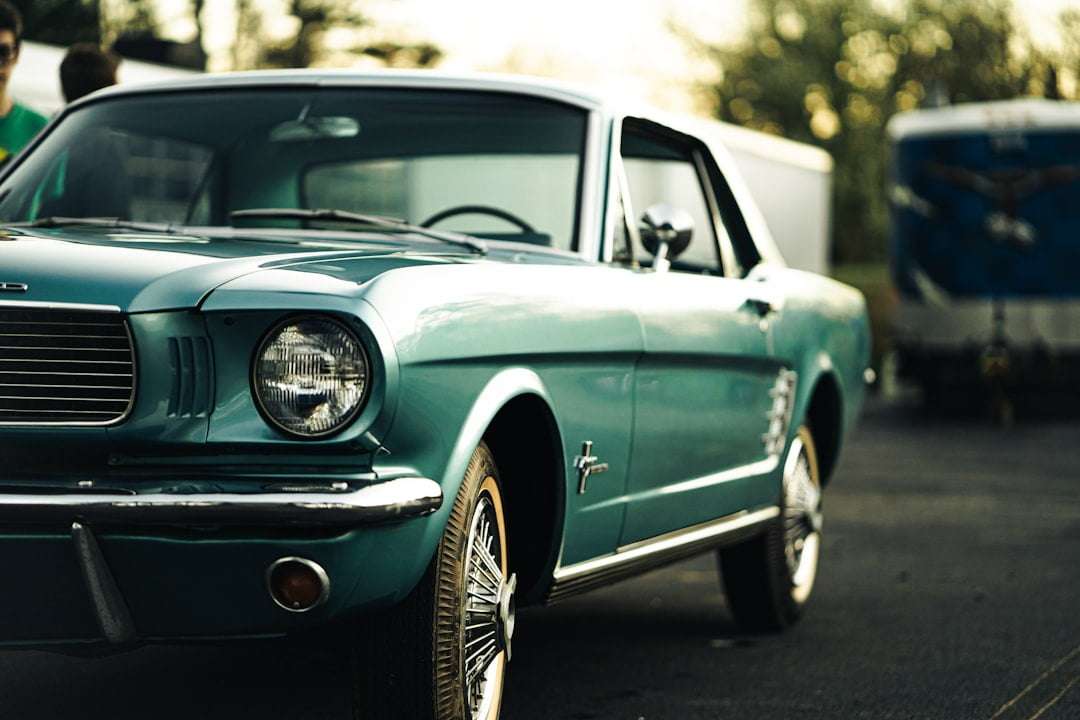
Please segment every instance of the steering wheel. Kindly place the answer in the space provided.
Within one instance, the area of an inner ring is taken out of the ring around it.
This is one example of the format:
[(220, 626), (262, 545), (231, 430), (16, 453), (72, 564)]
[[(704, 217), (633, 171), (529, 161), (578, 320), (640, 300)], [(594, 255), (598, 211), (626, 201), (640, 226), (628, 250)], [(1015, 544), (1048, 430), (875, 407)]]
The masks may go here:
[(448, 218), (468, 214), (480, 214), (493, 216), (508, 222), (520, 228), (523, 233), (536, 233), (535, 229), (526, 221), (507, 211), (496, 207), (481, 205), (459, 205), (437, 212), (419, 223), (419, 227), (428, 228)]

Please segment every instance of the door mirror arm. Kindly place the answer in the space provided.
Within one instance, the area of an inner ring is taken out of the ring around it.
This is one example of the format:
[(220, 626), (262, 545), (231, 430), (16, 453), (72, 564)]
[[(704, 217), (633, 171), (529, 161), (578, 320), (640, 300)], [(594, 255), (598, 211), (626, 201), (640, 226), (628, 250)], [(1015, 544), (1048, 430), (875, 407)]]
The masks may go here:
[(670, 267), (671, 261), (687, 249), (692, 238), (694, 222), (692, 217), (688, 212), (665, 203), (651, 205), (643, 214), (638, 227), (643, 247), (654, 257), (653, 267), (655, 272), (666, 272)]

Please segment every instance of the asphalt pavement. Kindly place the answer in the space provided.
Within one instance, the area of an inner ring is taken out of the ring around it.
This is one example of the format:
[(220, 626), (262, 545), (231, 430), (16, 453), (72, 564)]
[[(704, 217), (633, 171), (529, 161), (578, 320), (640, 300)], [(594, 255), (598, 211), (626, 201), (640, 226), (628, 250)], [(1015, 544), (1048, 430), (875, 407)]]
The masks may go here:
[[(803, 621), (784, 635), (741, 636), (725, 607), (712, 556), (699, 558), (547, 608), (523, 611), (520, 616), (503, 712), (508, 720), (540, 719), (825, 718), (969, 718), (977, 720), (1080, 720), (1080, 417), (1024, 418), (1012, 428), (999, 428), (978, 417), (934, 418), (921, 413), (911, 403), (871, 401), (826, 494), (825, 543), (817, 585)], [(115, 657), (87, 660), (34, 652), (0, 652), (0, 718), (223, 718), (347, 718), (347, 663), (338, 647), (313, 652), (306, 646), (271, 642), (221, 648), (191, 647), (146, 648)]]

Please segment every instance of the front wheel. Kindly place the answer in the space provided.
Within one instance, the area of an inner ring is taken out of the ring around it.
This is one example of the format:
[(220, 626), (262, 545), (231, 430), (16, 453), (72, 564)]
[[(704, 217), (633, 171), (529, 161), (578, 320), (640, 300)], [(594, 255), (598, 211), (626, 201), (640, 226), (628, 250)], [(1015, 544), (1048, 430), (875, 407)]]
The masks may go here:
[(750, 632), (772, 632), (782, 630), (798, 620), (811, 593), (816, 575), (821, 547), (821, 484), (814, 441), (808, 427), (803, 424), (794, 438), (784, 459), (780, 513), (763, 534), (718, 552), (719, 565), (730, 609), (740, 628)]
[(508, 571), (506, 524), (497, 470), (489, 449), (482, 443), (473, 453), (435, 556), (420, 583), (404, 601), (385, 614), (369, 619), (357, 630), (354, 670), (354, 718), (360, 720), (409, 717), (436, 720), (494, 720), (499, 716), (506, 666), (510, 659), (515, 610), (514, 601), (516, 577)]

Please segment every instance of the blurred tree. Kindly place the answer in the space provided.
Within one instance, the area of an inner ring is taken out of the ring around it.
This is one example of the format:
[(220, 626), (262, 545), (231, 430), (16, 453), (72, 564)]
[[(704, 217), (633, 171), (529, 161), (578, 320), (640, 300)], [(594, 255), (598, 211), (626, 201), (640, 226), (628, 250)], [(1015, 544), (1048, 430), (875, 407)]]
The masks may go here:
[(359, 28), (367, 24), (367, 19), (361, 14), (353, 10), (351, 2), (339, 0), (288, 0), (286, 14), (295, 21), (296, 30), (290, 37), (276, 42), (268, 42), (264, 45), (259, 64), (266, 67), (302, 68), (311, 66), (325, 49), (325, 39), (328, 32), (339, 27)]
[(1001, 99), (1046, 92), (1047, 65), (1014, 22), (1009, 0), (908, 0), (887, 5), (871, 0), (750, 0), (749, 33), (739, 44), (706, 50), (722, 69), (722, 81), (710, 89), (716, 113), (723, 120), (821, 146), (835, 158), (832, 260), (837, 263), (882, 260), (886, 255), (885, 126), (891, 114), (924, 105)]
[(1071, 9), (1061, 13), (1059, 20), (1061, 35), (1061, 47), (1054, 60), (1056, 72), (1060, 83), (1059, 88), (1063, 93), (1072, 99), (1080, 99), (1080, 9)]
[(195, 26), (195, 36), (192, 41), (198, 48), (203, 49), (204, 28), (203, 24), (202, 13), (207, 0), (191, 0), (191, 5), (192, 15)]
[(101, 27), (101, 39), (104, 45), (111, 45), (122, 35), (141, 37), (155, 37), (160, 29), (156, 10), (157, 0), (97, 0)]
[(19, 9), (23, 16), (25, 25), (24, 36), (29, 40), (51, 43), (65, 46), (78, 42), (99, 42), (101, 29), (99, 7), (97, 0), (13, 0), (13, 4)]
[(430, 67), (438, 63), (443, 57), (443, 52), (439, 47), (429, 42), (413, 43), (402, 43), (384, 40), (379, 42), (358, 48), (362, 54), (379, 59), (387, 66), (401, 68)]
[(233, 69), (248, 69), (258, 67), (262, 43), (261, 37), (263, 24), (262, 14), (256, 6), (255, 0), (236, 0), (235, 10), (236, 14), (236, 30), (234, 42), (231, 49), (232, 56), (231, 60)]
[[(102, 42), (122, 57), (162, 64), (178, 66), (198, 70), (205, 69), (207, 56), (201, 45), (201, 30), (197, 28), (196, 37), (189, 41), (181, 41), (165, 36), (169, 28), (158, 14), (163, 5), (161, 0), (99, 0), (102, 32)], [(201, 10), (202, 0), (193, 0), (195, 9)]]
[[(295, 30), (289, 37), (278, 40), (263, 40), (254, 56), (249, 51), (234, 51), (235, 58), (255, 67), (285, 67), (300, 68), (330, 63), (335, 56), (353, 57), (363, 55), (381, 60), (384, 64), (397, 67), (426, 67), (436, 64), (442, 57), (442, 50), (428, 42), (413, 43), (392, 41), (383, 37), (364, 39), (374, 29), (372, 20), (358, 9), (356, 0), (287, 0), (286, 15), (294, 21)], [(237, 0), (238, 22), (249, 29), (262, 28), (264, 18), (249, 0)], [(333, 48), (328, 41), (331, 35), (336, 35), (338, 40)]]

